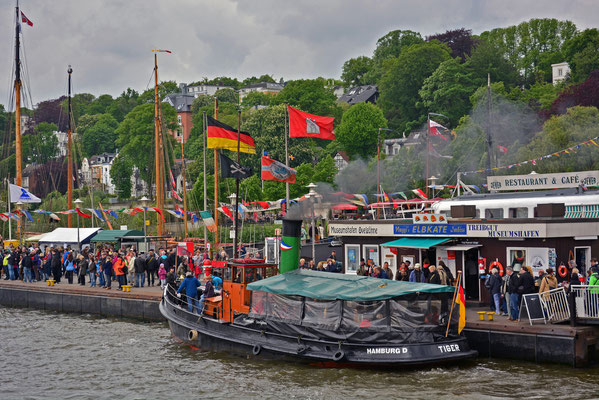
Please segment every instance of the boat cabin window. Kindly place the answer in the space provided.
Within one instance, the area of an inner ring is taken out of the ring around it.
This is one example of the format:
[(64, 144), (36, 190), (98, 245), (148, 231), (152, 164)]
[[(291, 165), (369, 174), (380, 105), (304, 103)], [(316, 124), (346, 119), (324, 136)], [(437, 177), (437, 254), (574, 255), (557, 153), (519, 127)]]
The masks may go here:
[(495, 208), (493, 209), (486, 209), (485, 212), (485, 218), (490, 219), (499, 219), (503, 218), (504, 213), (502, 208)]
[(232, 267), (228, 266), (229, 267), (221, 268), (220, 269), (222, 273), (222, 277), (223, 281), (228, 281), (230, 282), (232, 278)]
[(360, 302), (350, 301), (344, 301), (343, 308), (342, 328), (350, 330), (366, 329), (367, 330), (387, 330), (387, 301), (364, 301)]
[(269, 308), (267, 311), (268, 315), (266, 316), (271, 320), (299, 324), (301, 320), (303, 301), (302, 296), (290, 296), (271, 294), (269, 296)]
[(269, 293), (261, 291), (253, 291), (251, 295), (251, 306), (249, 316), (254, 318), (261, 319), (266, 319), (267, 315), (267, 310)]
[(331, 330), (335, 330), (339, 325), (341, 317), (342, 305), (342, 301), (336, 300), (328, 300), (310, 299), (306, 298), (304, 308), (304, 317), (302, 321), (302, 325)]
[(526, 207), (519, 207), (515, 208), (509, 208), (509, 218), (528, 218), (528, 208)]
[(441, 322), (441, 314), (446, 307), (442, 304), (448, 302), (442, 295), (427, 294), (420, 296), (411, 296), (411, 298), (393, 299), (390, 303), (391, 327), (396, 327), (411, 328), (424, 325), (439, 325)]
[(233, 267), (232, 269), (233, 283), (243, 283), (243, 269), (240, 267)]

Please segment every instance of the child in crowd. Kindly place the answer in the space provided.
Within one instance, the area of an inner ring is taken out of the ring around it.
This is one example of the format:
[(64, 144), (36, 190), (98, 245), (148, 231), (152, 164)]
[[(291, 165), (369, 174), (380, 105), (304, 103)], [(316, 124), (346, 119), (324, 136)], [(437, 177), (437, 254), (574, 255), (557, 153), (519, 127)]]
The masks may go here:
[(166, 271), (163, 263), (161, 263), (159, 267), (158, 274), (159, 279), (160, 279), (161, 287), (163, 290), (166, 285), (166, 279), (167, 273)]

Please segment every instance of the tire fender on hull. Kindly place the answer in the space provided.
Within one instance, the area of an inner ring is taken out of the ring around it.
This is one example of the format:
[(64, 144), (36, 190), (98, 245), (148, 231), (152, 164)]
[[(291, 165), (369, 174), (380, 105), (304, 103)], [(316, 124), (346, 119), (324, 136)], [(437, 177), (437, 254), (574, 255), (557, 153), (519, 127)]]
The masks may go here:
[(188, 334), (188, 338), (190, 341), (194, 341), (197, 340), (198, 336), (198, 332), (195, 330), (189, 330)]
[(255, 344), (252, 349), (252, 354), (255, 356), (259, 355), (262, 349), (260, 344)]
[(342, 350), (338, 350), (333, 356), (333, 360), (336, 361), (341, 361), (344, 357), (345, 359), (345, 352)]

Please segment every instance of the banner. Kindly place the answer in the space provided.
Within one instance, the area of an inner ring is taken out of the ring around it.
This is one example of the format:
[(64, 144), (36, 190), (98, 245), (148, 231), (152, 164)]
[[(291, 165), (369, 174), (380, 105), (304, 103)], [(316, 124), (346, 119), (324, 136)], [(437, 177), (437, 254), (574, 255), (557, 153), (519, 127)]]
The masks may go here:
[(599, 183), (599, 171), (579, 171), (581, 172), (563, 173), (537, 174), (502, 176), (487, 176), (487, 183), (489, 190), (499, 191), (518, 190), (553, 189), (556, 188), (570, 188), (577, 187), (581, 185), (586, 186), (597, 186)]
[(26, 203), (41, 203), (41, 199), (31, 193), (25, 189), (17, 185), (9, 184), (10, 195), (10, 199), (11, 203), (15, 203), (19, 202)]

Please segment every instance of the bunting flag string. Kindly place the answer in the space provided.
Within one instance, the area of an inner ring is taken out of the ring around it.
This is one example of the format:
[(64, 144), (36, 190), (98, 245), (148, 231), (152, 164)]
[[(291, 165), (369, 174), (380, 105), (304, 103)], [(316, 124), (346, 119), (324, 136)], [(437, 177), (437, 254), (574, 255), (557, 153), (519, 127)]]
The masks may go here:
[(588, 140), (553, 153), (538, 157), (533, 159), (498, 167), (493, 168), (489, 169), (484, 169), (462, 172), (462, 175), (466, 175), (480, 173), (485, 173), (493, 171), (503, 170), (521, 166), (529, 163), (536, 166), (537, 162), (552, 158), (553, 157), (559, 157), (563, 155), (576, 154), (577, 152), (583, 145), (589, 147), (593, 145), (599, 147), (599, 144), (596, 142), (599, 140), (599, 136)]

